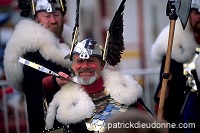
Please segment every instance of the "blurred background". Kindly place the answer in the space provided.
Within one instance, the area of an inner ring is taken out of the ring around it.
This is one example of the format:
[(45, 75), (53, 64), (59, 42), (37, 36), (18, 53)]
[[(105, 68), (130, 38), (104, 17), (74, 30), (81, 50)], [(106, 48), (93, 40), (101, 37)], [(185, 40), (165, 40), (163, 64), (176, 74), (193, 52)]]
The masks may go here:
[[(154, 114), (154, 102), (153, 98), (159, 79), (159, 66), (152, 61), (150, 55), (151, 47), (161, 30), (169, 23), (169, 19), (166, 15), (166, 10), (167, 0), (127, 0), (125, 5), (126, 5), (124, 13), (124, 34), (125, 50), (122, 56), (121, 62), (116, 67), (105, 66), (113, 70), (118, 70), (122, 73), (126, 74), (130, 74), (136, 78), (144, 90), (143, 100), (148, 107)], [(4, 49), (13, 31), (16, 24), (22, 19), (19, 15), (20, 11), (17, 6), (17, 0), (0, 0), (0, 86), (1, 84), (0, 93), (0, 133), (28, 133), (26, 109), (26, 104), (24, 101), (24, 96), (8, 85), (5, 79), (3, 67), (3, 61)], [(80, 11), (80, 40), (88, 36), (92, 37), (101, 44), (104, 45), (107, 31), (115, 12), (120, 4), (121, 0), (81, 0)], [(72, 30), (74, 25), (76, 8), (76, 0), (67, 0), (67, 6), (66, 23)]]

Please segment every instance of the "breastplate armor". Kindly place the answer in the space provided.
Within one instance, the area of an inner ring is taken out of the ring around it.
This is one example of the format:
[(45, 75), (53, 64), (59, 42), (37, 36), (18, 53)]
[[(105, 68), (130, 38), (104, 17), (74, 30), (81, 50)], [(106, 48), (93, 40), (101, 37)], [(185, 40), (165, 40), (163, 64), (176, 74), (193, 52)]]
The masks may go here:
[(108, 96), (98, 101), (94, 102), (96, 107), (93, 114), (91, 118), (85, 120), (86, 126), (89, 131), (93, 131), (95, 133), (103, 133), (105, 131), (106, 127), (106, 122), (108, 119), (110, 117), (115, 114), (119, 112), (126, 112), (128, 108), (129, 107), (123, 104), (121, 104), (117, 102), (116, 103), (114, 99), (110, 98), (110, 96)]
[[(197, 52), (192, 61), (188, 63), (184, 63), (183, 66), (184, 70), (183, 73), (185, 75), (187, 79), (186, 84), (193, 89), (190, 90), (192, 91), (197, 91), (197, 88), (195, 80), (192, 73), (190, 72), (195, 69), (196, 69), (195, 64), (196, 58), (197, 60), (198, 54), (200, 52)], [(196, 49), (196, 51), (199, 51), (199, 49)]]

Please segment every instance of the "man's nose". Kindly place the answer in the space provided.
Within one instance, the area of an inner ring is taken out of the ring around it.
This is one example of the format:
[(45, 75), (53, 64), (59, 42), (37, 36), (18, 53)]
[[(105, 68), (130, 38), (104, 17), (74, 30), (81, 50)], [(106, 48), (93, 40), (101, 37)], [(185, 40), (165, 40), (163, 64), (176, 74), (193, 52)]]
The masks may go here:
[(84, 67), (88, 67), (89, 65), (87, 61), (84, 61), (81, 66), (84, 68)]
[(56, 23), (56, 19), (54, 15), (51, 15), (50, 20), (51, 23)]

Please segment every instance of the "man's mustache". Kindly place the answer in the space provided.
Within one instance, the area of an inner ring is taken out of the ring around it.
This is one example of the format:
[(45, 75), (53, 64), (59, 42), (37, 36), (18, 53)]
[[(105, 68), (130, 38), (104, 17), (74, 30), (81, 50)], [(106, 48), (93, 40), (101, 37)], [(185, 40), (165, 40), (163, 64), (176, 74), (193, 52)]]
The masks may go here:
[(92, 69), (81, 69), (77, 71), (79, 72), (77, 73), (88, 72), (94, 72), (94, 70)]

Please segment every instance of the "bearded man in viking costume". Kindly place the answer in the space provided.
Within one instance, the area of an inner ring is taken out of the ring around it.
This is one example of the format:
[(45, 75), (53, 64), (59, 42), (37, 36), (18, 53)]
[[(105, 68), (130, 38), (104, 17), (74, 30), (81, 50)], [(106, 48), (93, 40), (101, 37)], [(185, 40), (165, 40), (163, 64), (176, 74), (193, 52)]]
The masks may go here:
[(70, 48), (69, 46), (71, 38), (71, 30), (69, 33), (69, 29), (64, 23), (64, 19), (66, 12), (66, 4), (65, 0), (18, 0), (18, 5), (21, 10), (21, 16), (27, 19), (22, 20), (16, 25), (15, 30), (12, 35), (6, 46), (5, 50), (4, 61), (4, 65), (6, 78), (9, 84), (15, 89), (25, 94), (26, 102), (27, 103), (28, 119), (30, 133), (42, 133), (45, 128), (45, 118), (43, 102), (45, 96), (47, 103), (51, 102), (53, 96), (58, 90), (51, 88), (51, 90), (44, 90), (43, 87), (45, 85), (49, 85), (54, 84), (53, 77), (46, 74), (40, 72), (27, 66), (24, 66), (18, 62), (19, 57), (42, 65), (56, 72), (61, 71), (70, 74), (68, 69), (71, 65), (71, 63), (64, 60), (65, 55), (69, 53)]
[[(101, 46), (94, 39), (88, 38), (77, 43), (72, 53), (72, 68), (76, 76), (72, 78), (74, 82), (69, 82), (60, 88), (62, 89), (56, 93), (52, 101), (49, 105), (46, 121), (46, 125), (47, 129), (53, 128), (54, 119), (56, 119), (61, 123), (65, 125), (69, 125), (78, 123), (84, 121), (88, 131), (104, 132), (106, 125), (106, 120), (111, 117), (115, 114), (119, 112), (125, 112), (131, 109), (137, 109), (141, 111), (148, 116), (153, 116), (149, 109), (146, 107), (141, 98), (143, 93), (142, 87), (138, 83), (132, 76), (128, 75), (123, 75), (116, 71), (112, 71), (104, 68), (105, 63), (103, 60), (103, 50)], [(82, 131), (76, 131), (77, 133)]]
[[(72, 77), (62, 72), (57, 73), (68, 79), (68, 81), (63, 81), (65, 84), (62, 83), (62, 79), (56, 78), (58, 85), (62, 86), (60, 90), (55, 94), (53, 99), (49, 106), (47, 111), (46, 124), (46, 129), (52, 129), (54, 124), (55, 119), (59, 122), (73, 130), (74, 133), (93, 132), (98, 132), (100, 133), (105, 131), (108, 119), (114, 115), (120, 112), (125, 112), (131, 109), (137, 109), (143, 112), (148, 117), (152, 117), (153, 115), (150, 110), (146, 107), (141, 98), (143, 93), (142, 87), (139, 84), (132, 76), (128, 75), (123, 75), (116, 71), (112, 71), (104, 68), (106, 63), (110, 65), (114, 66), (120, 62), (121, 56), (124, 49), (123, 32), (123, 13), (125, 5), (126, 0), (122, 0), (121, 4), (116, 12), (110, 25), (106, 39), (107, 40), (104, 47), (96, 42), (94, 39), (90, 38), (83, 39), (82, 41), (78, 41), (78, 35), (77, 37), (78, 29), (78, 9), (77, 12), (76, 23), (74, 29), (74, 40), (71, 47), (70, 53), (65, 58), (72, 61), (72, 66), (74, 77)], [(80, 2), (81, 1), (77, 0), (77, 8)], [(82, 123), (80, 124), (77, 127), (77, 123)]]

